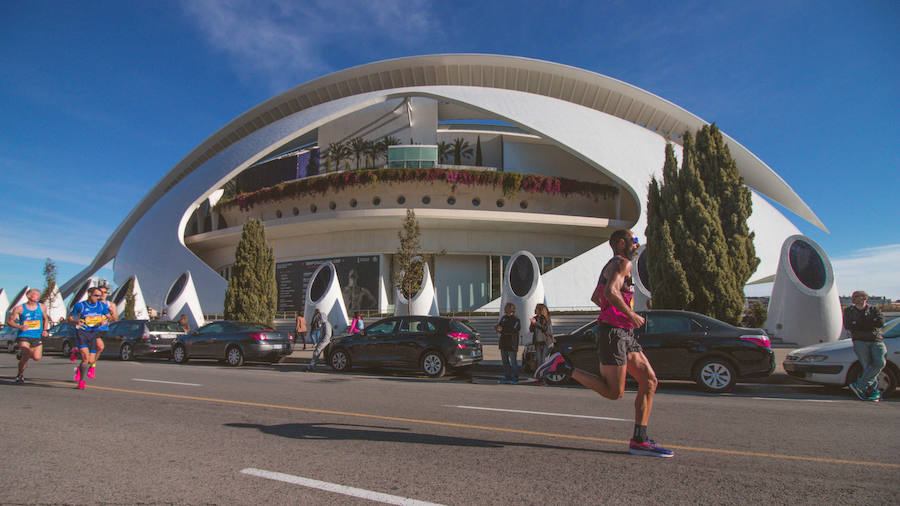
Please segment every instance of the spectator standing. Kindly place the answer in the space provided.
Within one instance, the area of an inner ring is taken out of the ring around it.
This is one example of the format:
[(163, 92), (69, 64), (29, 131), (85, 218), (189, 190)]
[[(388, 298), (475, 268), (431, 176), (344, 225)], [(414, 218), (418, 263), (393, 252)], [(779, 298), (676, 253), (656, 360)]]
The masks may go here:
[(184, 331), (185, 333), (189, 333), (190, 332), (190, 328), (187, 317), (185, 314), (181, 314), (180, 318), (178, 323)]
[(314, 348), (316, 347), (320, 338), (321, 333), (322, 329), (322, 322), (324, 319), (319, 309), (315, 309), (310, 326), (312, 343)]
[(311, 372), (315, 370), (316, 364), (319, 358), (329, 344), (332, 336), (332, 327), (329, 321), (320, 315), (319, 314), (320, 329), (318, 333), (318, 340), (315, 347), (309, 364), (306, 370), (307, 372)]
[(505, 314), (498, 322), (494, 329), (500, 334), (499, 344), (504, 370), (504, 377), (498, 383), (518, 384), (518, 369), (517, 354), (521, 325), (518, 318), (515, 315), (515, 305), (511, 302), (506, 304), (504, 310)]
[(852, 305), (847, 307), (843, 313), (843, 325), (851, 334), (854, 351), (858, 358), (862, 370), (858, 379), (848, 386), (860, 400), (876, 402), (880, 400), (881, 394), (877, 387), (877, 377), (885, 366), (887, 350), (884, 344), (881, 329), (884, 324), (883, 316), (879, 308), (867, 305), (868, 295), (865, 291), (858, 290), (852, 293)]
[(353, 334), (356, 333), (360, 333), (364, 328), (364, 323), (362, 318), (360, 317), (359, 312), (354, 312), (354, 316), (350, 326), (349, 333)]
[(302, 341), (303, 345), (303, 350), (307, 349), (306, 348), (306, 338), (307, 328), (306, 321), (303, 315), (299, 314), (296, 319), (296, 324), (295, 328), (296, 338)]
[[(533, 344), (535, 352), (535, 364), (541, 364), (546, 360), (549, 349), (555, 344), (552, 332), (552, 326), (548, 309), (544, 303), (538, 303), (535, 308), (535, 314), (530, 320), (529, 330), (533, 333)], [(538, 379), (537, 384), (544, 385), (545, 383), (542, 379)]]

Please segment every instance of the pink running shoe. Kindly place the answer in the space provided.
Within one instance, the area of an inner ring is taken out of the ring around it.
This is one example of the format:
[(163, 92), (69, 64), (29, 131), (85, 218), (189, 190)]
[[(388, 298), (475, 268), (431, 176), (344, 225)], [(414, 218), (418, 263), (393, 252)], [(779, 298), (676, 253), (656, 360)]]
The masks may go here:
[(85, 381), (80, 381), (77, 388), (83, 390), (86, 388), (86, 384)]
[(89, 369), (87, 375), (88, 379), (95, 379), (95, 367), (92, 365)]
[(81, 374), (80, 367), (77, 367), (76, 365), (75, 370), (74, 377), (74, 381), (78, 382), (79, 381), (81, 380)]
[(73, 349), (72, 352), (70, 359), (70, 361), (75, 362), (76, 360), (77, 349)]

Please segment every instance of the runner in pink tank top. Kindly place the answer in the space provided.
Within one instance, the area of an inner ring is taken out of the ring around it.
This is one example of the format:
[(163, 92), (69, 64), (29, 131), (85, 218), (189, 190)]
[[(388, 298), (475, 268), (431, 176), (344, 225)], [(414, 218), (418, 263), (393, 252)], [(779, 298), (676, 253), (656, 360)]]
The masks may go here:
[(639, 246), (637, 239), (630, 230), (616, 230), (608, 240), (615, 256), (603, 268), (591, 300), (601, 308), (595, 335), (601, 375), (597, 376), (583, 370), (574, 368), (560, 352), (554, 353), (536, 369), (535, 377), (541, 380), (552, 373), (563, 373), (606, 398), (614, 400), (623, 398), (627, 373), (638, 381), (639, 387), (635, 401), (635, 417), (634, 434), (629, 444), (630, 454), (659, 457), (673, 457), (675, 452), (657, 445), (647, 434), (647, 425), (657, 384), (656, 375), (635, 336), (633, 329), (643, 326), (644, 318), (633, 311), (633, 299), (634, 289), (631, 277), (632, 259), (636, 256)]

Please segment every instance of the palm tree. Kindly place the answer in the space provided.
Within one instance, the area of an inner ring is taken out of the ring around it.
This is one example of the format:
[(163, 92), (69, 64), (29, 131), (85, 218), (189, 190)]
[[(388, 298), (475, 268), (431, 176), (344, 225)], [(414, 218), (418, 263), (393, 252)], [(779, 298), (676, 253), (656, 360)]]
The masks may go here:
[(451, 153), (452, 149), (452, 145), (449, 143), (443, 141), (438, 143), (438, 155), (440, 163), (445, 163), (447, 158)]
[(367, 168), (370, 160), (373, 169), (376, 163), (376, 160), (379, 154), (379, 150), (378, 143), (371, 140), (365, 140), (365, 152), (367, 159)]
[(388, 151), (389, 146), (400, 145), (401, 141), (397, 138), (393, 136), (387, 136), (379, 141), (380, 147), (380, 152), (386, 163), (387, 163), (389, 157), (388, 155)]
[(340, 170), (340, 162), (347, 160), (351, 155), (351, 149), (343, 142), (338, 141), (330, 143), (327, 149), (327, 158), (332, 165), (333, 163), (335, 171)]
[(456, 138), (451, 146), (454, 159), (454, 165), (461, 165), (463, 155), (467, 158), (472, 156), (473, 149), (465, 139), (461, 138)]
[(355, 157), (356, 164), (356, 168), (360, 170), (360, 161), (361, 157), (365, 154), (366, 150), (366, 142), (367, 142), (364, 138), (357, 136), (349, 141), (349, 148)]

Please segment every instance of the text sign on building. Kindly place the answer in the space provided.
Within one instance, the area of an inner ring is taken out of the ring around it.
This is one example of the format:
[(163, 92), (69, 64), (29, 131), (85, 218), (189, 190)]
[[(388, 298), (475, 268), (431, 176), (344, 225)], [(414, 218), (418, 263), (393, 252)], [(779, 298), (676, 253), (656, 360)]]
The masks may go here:
[(305, 305), (305, 297), (308, 284), (313, 273), (322, 262), (331, 261), (335, 267), (347, 310), (351, 312), (355, 310), (378, 310), (378, 284), (380, 271), (378, 255), (316, 259), (282, 262), (276, 263), (276, 277), (278, 288), (277, 312), (302, 311)]

